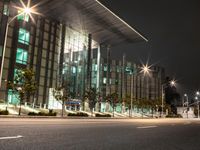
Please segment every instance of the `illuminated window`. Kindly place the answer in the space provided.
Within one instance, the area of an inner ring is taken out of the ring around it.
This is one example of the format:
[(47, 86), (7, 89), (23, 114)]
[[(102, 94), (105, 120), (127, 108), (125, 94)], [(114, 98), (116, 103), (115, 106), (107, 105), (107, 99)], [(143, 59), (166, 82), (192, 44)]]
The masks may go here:
[(29, 43), (30, 37), (30, 33), (26, 30), (21, 28), (19, 29), (18, 42), (28, 45)]
[(23, 83), (23, 79), (21, 77), (22, 73), (23, 73), (21, 69), (16, 69), (15, 67), (14, 72), (14, 83), (21, 84)]
[(125, 72), (128, 74), (132, 74), (132, 68), (128, 67), (126, 67)]
[(17, 78), (19, 73), (21, 70), (20, 69), (16, 69), (15, 67), (14, 72), (14, 78)]
[(103, 78), (103, 84), (106, 84), (107, 80), (106, 78)]
[(2, 56), (3, 50), (2, 46), (0, 46), (0, 56)]
[(16, 58), (16, 62), (20, 64), (25, 64), (26, 65), (27, 64), (28, 56), (28, 52), (26, 50), (19, 48), (17, 49)]
[(19, 94), (10, 89), (8, 91), (8, 102), (12, 104), (18, 104), (19, 102)]
[(95, 71), (99, 70), (98, 69), (97, 64), (93, 64), (92, 66), (92, 70)]
[(8, 16), (9, 14), (9, 8), (7, 4), (5, 4), (3, 8), (3, 14)]
[[(25, 13), (22, 14), (17, 17), (18, 20), (23, 20), (27, 22), (29, 21), (29, 15)], [(18, 11), (18, 14), (22, 13), (20, 12), (22, 11)]]
[(104, 71), (107, 71), (108, 69), (106, 65), (104, 67)]
[(76, 67), (73, 66), (72, 69), (72, 73), (75, 74), (76, 74), (76, 69), (77, 71)]
[(120, 66), (117, 66), (117, 72), (120, 72)]

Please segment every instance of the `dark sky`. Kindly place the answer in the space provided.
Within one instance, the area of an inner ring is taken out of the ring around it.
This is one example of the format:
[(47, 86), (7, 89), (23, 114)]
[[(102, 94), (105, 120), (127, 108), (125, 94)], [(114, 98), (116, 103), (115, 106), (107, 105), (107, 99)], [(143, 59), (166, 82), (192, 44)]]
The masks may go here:
[(200, 88), (200, 0), (102, 0), (100, 1), (129, 24), (141, 33), (148, 38), (149, 42), (145, 43), (146, 42), (129, 45), (125, 45), (115, 48), (112, 53), (112, 56), (118, 59), (120, 59), (123, 53), (126, 53), (128, 59), (138, 62), (141, 60), (145, 63), (149, 57), (151, 63), (156, 63), (161, 66), (165, 67), (167, 75), (174, 77), (177, 81), (180, 92), (187, 92), (197, 90)]

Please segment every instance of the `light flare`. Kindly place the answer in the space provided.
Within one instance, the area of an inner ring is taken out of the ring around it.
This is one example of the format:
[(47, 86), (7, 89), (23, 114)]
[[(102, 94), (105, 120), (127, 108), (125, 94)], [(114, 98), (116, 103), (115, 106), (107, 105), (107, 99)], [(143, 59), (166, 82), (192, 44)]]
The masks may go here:
[(13, 6), (13, 7), (19, 10), (20, 14), (24, 14), (29, 16), (34, 23), (35, 23), (34, 16), (33, 18), (32, 14), (39, 15), (41, 16), (42, 14), (38, 12), (35, 11), (35, 8), (40, 4), (36, 4), (32, 6), (31, 5), (31, 0), (28, 0), (27, 5), (24, 5), (26, 4), (22, 1), (24, 0), (20, 0), (20, 2), (22, 6), (23, 7)]
[(149, 75), (151, 71), (150, 67), (151, 68), (152, 67), (147, 64), (146, 65), (142, 64), (141, 70), (140, 73), (142, 73), (146, 75), (146, 74)]

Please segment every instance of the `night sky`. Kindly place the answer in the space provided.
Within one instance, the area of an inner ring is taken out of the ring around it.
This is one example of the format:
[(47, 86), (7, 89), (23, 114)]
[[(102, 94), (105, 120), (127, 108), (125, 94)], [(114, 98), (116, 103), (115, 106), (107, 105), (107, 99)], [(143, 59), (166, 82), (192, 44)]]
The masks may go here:
[(200, 0), (100, 0), (105, 5), (143, 35), (150, 41), (146, 43), (146, 42), (128, 45), (123, 45), (113, 48), (112, 55), (115, 58), (120, 59), (125, 52), (128, 60), (132, 60), (136, 62), (145, 62), (149, 59), (150, 64), (154, 64), (165, 67), (166, 71), (166, 75), (168, 75), (177, 80), (177, 86), (180, 93), (186, 92), (190, 94), (196, 90), (200, 89), (200, 66), (199, 68), (200, 62)]

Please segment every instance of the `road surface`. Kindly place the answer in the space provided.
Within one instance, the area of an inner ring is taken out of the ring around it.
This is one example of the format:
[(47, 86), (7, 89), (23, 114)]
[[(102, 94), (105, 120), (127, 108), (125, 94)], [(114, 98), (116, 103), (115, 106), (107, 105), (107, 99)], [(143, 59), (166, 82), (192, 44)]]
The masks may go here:
[(0, 150), (200, 150), (200, 120), (169, 119), (43, 119), (13, 118), (0, 118)]

